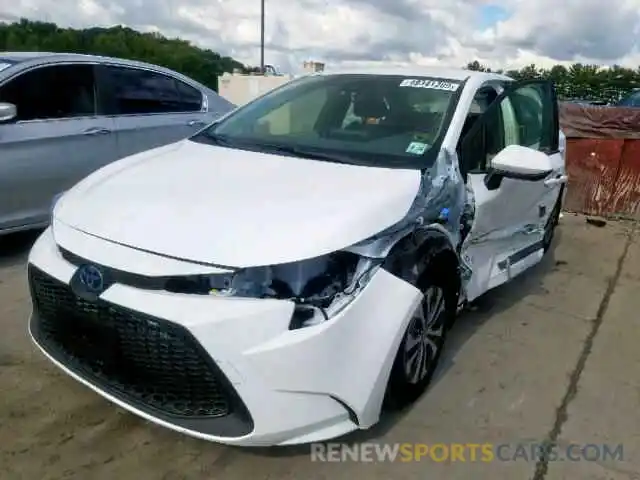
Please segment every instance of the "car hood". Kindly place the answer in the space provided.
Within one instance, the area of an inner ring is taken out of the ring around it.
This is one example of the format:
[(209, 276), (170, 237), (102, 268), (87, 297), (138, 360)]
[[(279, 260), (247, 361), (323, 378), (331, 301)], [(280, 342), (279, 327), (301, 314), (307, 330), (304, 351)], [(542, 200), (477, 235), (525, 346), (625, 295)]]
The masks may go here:
[(318, 256), (344, 248), (365, 239), (402, 220), (411, 206), (419, 189), (421, 173), (417, 170), (387, 169), (348, 165), (213, 146), (186, 140), (126, 158), (95, 172), (66, 193), (56, 205), (54, 215), (56, 220), (83, 232), (124, 245), (172, 257), (224, 266), (241, 267), (284, 263)]

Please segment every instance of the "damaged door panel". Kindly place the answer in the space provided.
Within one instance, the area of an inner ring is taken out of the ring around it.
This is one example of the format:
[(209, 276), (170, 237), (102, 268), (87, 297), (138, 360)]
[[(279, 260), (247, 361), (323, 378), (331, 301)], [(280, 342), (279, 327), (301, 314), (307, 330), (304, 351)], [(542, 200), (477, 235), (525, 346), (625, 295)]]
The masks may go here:
[(539, 81), (514, 83), (480, 116), (461, 141), (459, 152), (462, 172), (467, 176), (468, 192), (473, 195), (474, 215), (471, 231), (462, 248), (464, 262), (472, 272), (466, 284), (467, 299), (472, 300), (486, 291), (509, 280), (541, 260), (544, 250), (545, 231), (559, 197), (561, 187), (566, 181), (564, 154), (560, 150), (560, 135), (555, 94), (551, 84)]
[[(413, 243), (401, 240), (412, 234), (412, 241), (429, 231), (444, 234), (458, 258), (457, 267), (462, 288), (460, 301), (471, 301), (487, 291), (506, 282), (540, 261), (544, 252), (545, 231), (567, 178), (564, 160), (564, 137), (559, 129), (555, 91), (550, 83), (541, 81), (482, 84), (468, 95), (468, 105), (461, 101), (451, 128), (460, 123), (460, 135), (443, 144), (435, 165), (423, 172), (420, 191), (404, 220), (376, 236), (351, 248), (355, 252), (376, 257), (388, 257), (387, 262), (401, 273), (403, 268), (412, 269), (415, 253), (408, 254), (406, 248)], [(408, 279), (412, 277), (408, 271), (399, 274)]]

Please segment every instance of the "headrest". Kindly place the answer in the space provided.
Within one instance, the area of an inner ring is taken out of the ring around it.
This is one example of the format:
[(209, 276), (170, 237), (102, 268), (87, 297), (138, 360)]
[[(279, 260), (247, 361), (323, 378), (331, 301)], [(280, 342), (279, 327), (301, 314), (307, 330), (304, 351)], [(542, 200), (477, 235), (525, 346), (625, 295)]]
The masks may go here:
[(383, 97), (372, 92), (363, 92), (356, 95), (354, 102), (354, 113), (357, 117), (366, 118), (381, 118), (387, 116), (389, 112), (387, 105)]

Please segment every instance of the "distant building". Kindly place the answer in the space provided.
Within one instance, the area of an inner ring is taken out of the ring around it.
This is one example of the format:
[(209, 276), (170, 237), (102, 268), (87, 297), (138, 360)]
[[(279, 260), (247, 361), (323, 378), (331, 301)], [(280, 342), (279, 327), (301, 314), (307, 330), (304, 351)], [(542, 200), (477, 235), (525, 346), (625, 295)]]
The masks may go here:
[[(290, 74), (281, 74), (272, 66), (266, 66), (264, 74), (260, 73), (259, 68), (250, 70), (249, 72), (243, 72), (237, 68), (233, 73), (226, 73), (219, 77), (218, 82), (218, 93), (224, 98), (238, 106), (240, 106), (261, 95), (291, 80), (295, 77)], [(325, 67), (324, 63), (312, 61), (305, 61), (303, 64), (303, 74), (310, 74), (324, 71)]]
[(303, 64), (303, 70), (307, 73), (315, 73), (324, 71), (325, 67), (325, 64), (321, 62), (309, 61), (305, 61)]

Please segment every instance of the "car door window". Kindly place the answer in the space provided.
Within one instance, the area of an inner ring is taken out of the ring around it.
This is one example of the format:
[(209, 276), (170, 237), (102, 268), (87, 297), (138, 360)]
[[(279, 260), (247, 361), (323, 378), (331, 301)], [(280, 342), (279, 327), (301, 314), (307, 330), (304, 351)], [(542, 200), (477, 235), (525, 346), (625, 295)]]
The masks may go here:
[(549, 153), (558, 150), (557, 103), (552, 85), (544, 80), (518, 83), (504, 93), (482, 114), (461, 139), (459, 151), (462, 169), (467, 173), (481, 173), (486, 172), (491, 159), (504, 148), (514, 144)]
[(177, 89), (180, 97), (181, 111), (186, 112), (197, 112), (202, 110), (202, 93), (197, 89), (181, 81), (176, 80)]
[(17, 106), (17, 121), (23, 121), (70, 118), (92, 116), (96, 114), (96, 102), (93, 66), (80, 64), (65, 64), (40, 67), (18, 75), (0, 87), (0, 102), (8, 102)]
[[(103, 70), (107, 84), (107, 88), (111, 101), (110, 113), (117, 115), (138, 115), (164, 113), (170, 113), (200, 110), (200, 105), (195, 109), (185, 110), (185, 106), (178, 88), (178, 81), (171, 77), (159, 73), (141, 69), (110, 66)], [(193, 103), (193, 94), (191, 94), (192, 101)]]
[(460, 137), (460, 144), (464, 138), (474, 124), (497, 98), (498, 94), (495, 88), (491, 86), (487, 86), (479, 88), (474, 96), (462, 129)]

